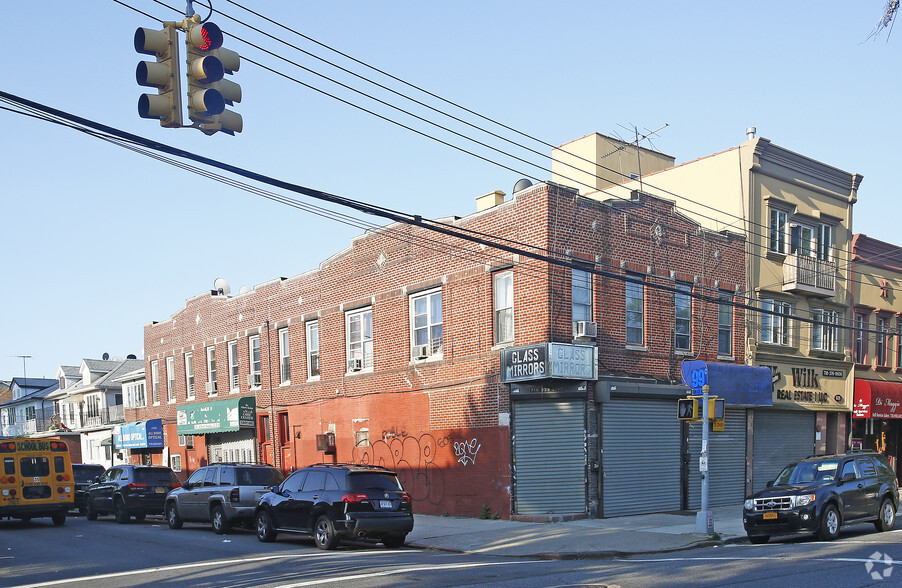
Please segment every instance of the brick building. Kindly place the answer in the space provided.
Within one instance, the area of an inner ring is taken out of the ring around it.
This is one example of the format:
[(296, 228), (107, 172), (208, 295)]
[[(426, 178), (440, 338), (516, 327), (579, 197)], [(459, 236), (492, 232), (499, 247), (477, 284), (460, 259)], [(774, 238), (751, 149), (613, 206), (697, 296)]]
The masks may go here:
[[(592, 201), (559, 184), (519, 185), (511, 200), (498, 191), (479, 198), (477, 213), (443, 221), (452, 229), (483, 236), (488, 243), (473, 243), (416, 226), (393, 224), (354, 239), (349, 247), (303, 275), (273, 280), (232, 296), (225, 287), (190, 298), (170, 319), (145, 325), (146, 407), (130, 407), (129, 419), (162, 422), (163, 447), (132, 451), (131, 459), (171, 464), (184, 477), (209, 461), (266, 461), (287, 470), (323, 461), (378, 463), (397, 469), (419, 512), (476, 516), (484, 512), (510, 516), (610, 514), (685, 507), (694, 501), (685, 455), (693, 439), (689, 426), (675, 420), (676, 398), (687, 392), (680, 382), (680, 363), (684, 358), (742, 363), (744, 312), (732, 302), (742, 300), (744, 238), (731, 232), (708, 232), (675, 211), (670, 201), (637, 193), (624, 200)], [(657, 498), (641, 502), (623, 487), (627, 476), (634, 487), (647, 475)], [(633, 467), (638, 455), (656, 466), (638, 471)], [(741, 501), (744, 469), (737, 483)]]

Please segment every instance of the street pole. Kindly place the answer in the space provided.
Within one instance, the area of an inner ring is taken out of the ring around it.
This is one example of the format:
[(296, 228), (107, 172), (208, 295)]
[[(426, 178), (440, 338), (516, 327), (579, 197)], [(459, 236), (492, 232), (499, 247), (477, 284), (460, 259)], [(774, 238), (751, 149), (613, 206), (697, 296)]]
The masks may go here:
[(709, 419), (709, 385), (705, 384), (702, 388), (703, 393), (702, 420), (702, 445), (699, 460), (699, 469), (701, 477), (701, 510), (697, 513), (696, 526), (696, 533), (714, 534), (713, 515), (708, 508), (708, 492), (709, 488), (708, 473)]

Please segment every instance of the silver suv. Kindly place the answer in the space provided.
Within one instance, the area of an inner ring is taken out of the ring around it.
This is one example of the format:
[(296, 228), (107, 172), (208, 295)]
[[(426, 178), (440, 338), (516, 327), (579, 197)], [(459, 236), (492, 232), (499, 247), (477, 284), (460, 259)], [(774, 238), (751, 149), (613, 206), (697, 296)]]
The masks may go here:
[(254, 512), (260, 497), (274, 486), (278, 486), (283, 480), (283, 474), (274, 467), (267, 465), (222, 463), (203, 467), (195, 471), (182, 486), (171, 491), (166, 498), (164, 510), (170, 529), (180, 529), (185, 521), (210, 522), (216, 534), (228, 533), (233, 525), (240, 524), (251, 527), (254, 517)]

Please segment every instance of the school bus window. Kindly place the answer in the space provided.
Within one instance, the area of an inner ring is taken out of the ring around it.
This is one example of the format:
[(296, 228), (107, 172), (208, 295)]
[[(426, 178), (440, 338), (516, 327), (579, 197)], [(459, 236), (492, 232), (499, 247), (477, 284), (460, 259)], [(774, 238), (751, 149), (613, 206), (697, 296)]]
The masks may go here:
[(50, 475), (49, 460), (45, 457), (33, 457), (31, 458), (22, 458), (20, 464), (21, 475), (25, 477), (41, 477)]
[(56, 473), (65, 473), (65, 462), (62, 456), (54, 456), (54, 469)]
[(4, 474), (9, 475), (15, 474), (15, 463), (14, 458), (4, 458)]

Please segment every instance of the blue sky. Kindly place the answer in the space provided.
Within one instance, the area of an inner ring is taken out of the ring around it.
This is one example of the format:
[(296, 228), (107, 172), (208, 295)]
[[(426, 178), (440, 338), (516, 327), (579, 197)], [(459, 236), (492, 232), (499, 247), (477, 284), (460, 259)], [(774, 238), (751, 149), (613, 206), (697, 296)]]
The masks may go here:
[[(558, 145), (593, 132), (623, 137), (669, 125), (645, 144), (686, 162), (742, 143), (749, 125), (774, 143), (864, 177), (854, 213), (854, 231), (899, 244), (896, 176), (900, 85), (898, 58), (902, 32), (870, 39), (886, 2), (675, 2), (505, 1), (463, 2), (283, 2), (240, 1), (289, 28), (547, 144)], [(308, 271), (347, 246), (361, 229), (277, 204), (57, 126), (0, 110), (0, 214), (4, 227), (0, 310), (0, 380), (23, 375), (23, 354), (28, 377), (53, 377), (59, 365), (78, 364), (83, 357), (143, 355), (143, 324), (166, 319), (222, 276), (234, 289)], [(457, 110), (455, 115), (538, 150), (544, 158), (482, 134), (351, 77), (228, 18), (232, 17), (412, 96), (415, 92), (221, 0), (214, 0), (215, 21), (226, 33), (226, 47), (295, 79), (290, 80), (245, 60), (234, 78), (243, 88), (244, 133), (208, 137), (193, 129), (165, 129), (136, 115), (136, 101), (144, 89), (135, 84), (134, 29), (159, 24), (113, 1), (46, 0), (37, 12), (32, 2), (2, 2), (0, 89), (155, 140), (310, 187), (431, 218), (472, 213), (476, 197), (499, 188), (507, 193), (521, 176), (550, 179), (550, 148)], [(237, 36), (305, 66), (536, 163), (531, 167), (387, 108), (233, 38)], [(484, 157), (461, 152), (320, 93), (300, 81)], [(157, 18), (176, 21), (176, 12), (150, 0), (122, 0)], [(453, 111), (447, 104), (419, 95), (437, 108)], [(183, 11), (185, 0), (172, 0), (169, 5)]]

